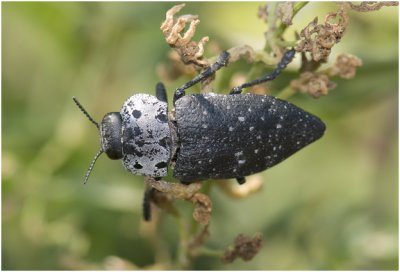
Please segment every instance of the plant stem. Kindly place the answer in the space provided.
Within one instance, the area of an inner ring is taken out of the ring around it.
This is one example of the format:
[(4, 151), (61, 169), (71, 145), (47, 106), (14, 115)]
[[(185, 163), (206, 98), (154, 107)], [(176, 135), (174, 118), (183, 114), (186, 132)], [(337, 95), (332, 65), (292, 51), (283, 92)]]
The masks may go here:
[(288, 86), (278, 93), (276, 96), (281, 99), (286, 100), (292, 96), (296, 93), (296, 89), (295, 91), (290, 85)]
[(187, 253), (188, 247), (189, 236), (186, 229), (186, 225), (184, 220), (180, 214), (179, 213), (174, 216), (176, 217), (178, 226), (180, 238), (177, 255), (178, 255), (178, 264), (180, 269), (188, 269), (188, 268), (190, 264), (188, 257), (188, 251)]
[(224, 251), (222, 250), (213, 249), (203, 246), (204, 247), (200, 247), (197, 251), (197, 255), (203, 255), (217, 257), (221, 257), (223, 255)]

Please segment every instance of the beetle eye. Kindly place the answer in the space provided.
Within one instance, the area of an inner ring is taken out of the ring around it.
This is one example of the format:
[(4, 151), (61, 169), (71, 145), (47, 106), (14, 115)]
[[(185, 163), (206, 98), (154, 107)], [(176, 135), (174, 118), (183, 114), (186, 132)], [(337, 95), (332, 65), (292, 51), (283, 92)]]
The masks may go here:
[(122, 152), (121, 133), (122, 123), (122, 119), (120, 113), (116, 112), (106, 113), (100, 125), (100, 132), (102, 149), (107, 155), (111, 159), (115, 160), (123, 158)]

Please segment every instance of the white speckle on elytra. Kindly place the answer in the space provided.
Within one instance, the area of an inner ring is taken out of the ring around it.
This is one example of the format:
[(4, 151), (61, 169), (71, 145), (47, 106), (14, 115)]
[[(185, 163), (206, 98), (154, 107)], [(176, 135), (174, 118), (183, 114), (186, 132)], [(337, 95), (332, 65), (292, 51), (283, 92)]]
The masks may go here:
[(277, 130), (278, 129), (282, 128), (282, 125), (278, 123), (276, 126)]
[(254, 127), (250, 127), (249, 129), (250, 131), (254, 130)]
[(252, 111), (251, 108), (248, 108), (248, 111), (251, 112)]
[(202, 161), (200, 160), (199, 159), (198, 164), (202, 164)]
[(242, 122), (245, 121), (245, 118), (240, 116), (239, 118), (238, 116), (238, 120)]
[(207, 152), (210, 152), (210, 149), (206, 149)]
[(198, 174), (201, 175), (203, 173), (199, 171)]
[(265, 121), (265, 119), (262, 115), (261, 120), (264, 121)]
[(233, 172), (237, 172), (237, 169), (233, 169)]
[(276, 150), (276, 146), (274, 146), (273, 149), (274, 152)]
[(282, 146), (280, 145), (279, 144), (278, 149), (282, 149)]
[(234, 154), (236, 155), (234, 156), (238, 157), (242, 155), (243, 155), (243, 151), (240, 151)]
[(216, 171), (216, 168), (211, 169), (214, 171)]
[(231, 108), (228, 104), (227, 109), (229, 110)]
[(209, 113), (207, 111), (203, 111), (203, 115), (207, 115)]
[(255, 149), (254, 152), (256, 154), (260, 151), (257, 149)]
[(207, 128), (208, 127), (207, 124), (202, 124), (203, 129), (204, 128)]
[(243, 164), (247, 161), (245, 160), (239, 160), (238, 162), (239, 164)]
[(263, 99), (261, 99), (262, 102), (266, 102), (265, 101), (264, 97)]
[(284, 105), (284, 109), (287, 109), (287, 107), (288, 106)]
[(229, 127), (229, 131), (233, 131), (235, 129), (233, 127)]
[(282, 116), (280, 116), (280, 119), (283, 120), (285, 118)]
[(211, 163), (212, 161), (212, 159), (208, 159), (210, 160), (207, 162)]
[(259, 135), (255, 138), (259, 140), (260, 138), (261, 140), (261, 135)]
[(300, 141), (297, 141), (296, 144), (299, 145), (300, 143)]

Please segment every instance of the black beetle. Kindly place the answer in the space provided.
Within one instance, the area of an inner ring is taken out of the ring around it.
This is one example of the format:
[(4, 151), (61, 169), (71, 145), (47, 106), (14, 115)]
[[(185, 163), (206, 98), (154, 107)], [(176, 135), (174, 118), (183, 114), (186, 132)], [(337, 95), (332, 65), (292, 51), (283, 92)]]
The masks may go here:
[(236, 178), (240, 184), (245, 183), (245, 177), (272, 167), (321, 137), (325, 130), (325, 125), (320, 119), (288, 102), (267, 95), (241, 94), (242, 89), (274, 79), (292, 61), (296, 51), (292, 49), (286, 52), (274, 71), (260, 78), (243, 84), (232, 89), (228, 96), (214, 93), (185, 95), (186, 89), (209, 77), (228, 63), (230, 54), (226, 51), (222, 52), (215, 63), (202, 73), (176, 90), (173, 99), (174, 108), (168, 115), (167, 106), (167, 96), (163, 83), (158, 83), (156, 87), (156, 96), (145, 94), (136, 94), (126, 100), (120, 112), (107, 113), (100, 124), (95, 122), (74, 97), (74, 101), (83, 112), (98, 128), (100, 133), (101, 149), (92, 162), (85, 177), (86, 182), (95, 162), (101, 153), (105, 152), (110, 159), (122, 159), (124, 167), (134, 174), (159, 178), (167, 175), (168, 165), (173, 167), (173, 176), (185, 184), (206, 179), (223, 179)]

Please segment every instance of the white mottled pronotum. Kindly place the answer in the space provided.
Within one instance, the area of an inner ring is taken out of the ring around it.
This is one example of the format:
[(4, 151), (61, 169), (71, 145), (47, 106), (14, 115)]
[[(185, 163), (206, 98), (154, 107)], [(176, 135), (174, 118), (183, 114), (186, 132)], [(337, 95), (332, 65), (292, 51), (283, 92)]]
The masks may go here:
[(166, 176), (168, 163), (170, 155), (170, 151), (168, 143), (170, 134), (167, 118), (167, 103), (159, 100), (154, 96), (146, 94), (136, 94), (126, 100), (120, 112), (122, 119), (122, 133), (125, 141), (123, 144), (123, 164), (125, 168), (134, 174), (157, 177)]

